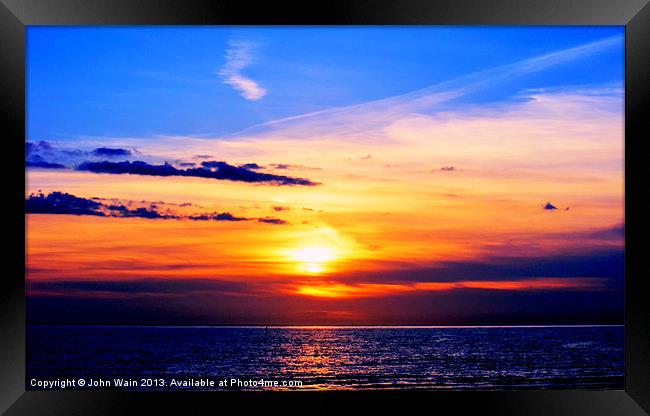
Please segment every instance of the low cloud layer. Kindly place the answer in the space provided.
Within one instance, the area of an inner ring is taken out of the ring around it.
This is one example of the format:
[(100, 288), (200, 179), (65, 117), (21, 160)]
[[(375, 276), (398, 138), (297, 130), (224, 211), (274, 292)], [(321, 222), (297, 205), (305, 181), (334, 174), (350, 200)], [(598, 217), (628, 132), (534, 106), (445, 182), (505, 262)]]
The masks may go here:
[(27, 214), (48, 214), (81, 215), (120, 218), (169, 219), (197, 221), (257, 221), (263, 223), (281, 225), (288, 224), (288, 222), (279, 218), (269, 217), (258, 218), (252, 217), (239, 217), (227, 212), (199, 213), (188, 215), (178, 214), (169, 209), (161, 208), (161, 203), (147, 203), (146, 206), (131, 207), (121, 203), (107, 202), (98, 198), (87, 199), (70, 194), (56, 191), (48, 194), (40, 193), (30, 194), (25, 201), (25, 209)]
[(26, 213), (39, 214), (61, 214), (84, 215), (105, 216), (105, 213), (100, 210), (104, 206), (99, 202), (90, 199), (80, 198), (70, 194), (58, 192), (53, 192), (47, 195), (41, 193), (37, 194), (32, 194), (26, 199), (25, 204)]
[(88, 199), (61, 192), (52, 192), (48, 194), (38, 193), (29, 195), (26, 199), (25, 204), (26, 214), (54, 214), (85, 215), (109, 217), (119, 217), (123, 218), (134, 217), (147, 218), (151, 219), (158, 218), (163, 218), (170, 219), (179, 217), (172, 214), (160, 213), (156, 204), (152, 204), (148, 207), (138, 207), (132, 209), (122, 204), (106, 204), (97, 199)]

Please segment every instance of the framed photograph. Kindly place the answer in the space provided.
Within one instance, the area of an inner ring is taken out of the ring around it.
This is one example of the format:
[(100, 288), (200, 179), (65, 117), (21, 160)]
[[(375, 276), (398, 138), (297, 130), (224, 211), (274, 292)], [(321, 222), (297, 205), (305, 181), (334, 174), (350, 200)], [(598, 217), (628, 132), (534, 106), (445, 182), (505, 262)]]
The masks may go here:
[(650, 409), (650, 315), (644, 281), (640, 209), (643, 145), (648, 136), (650, 6), (645, 2), (567, 1), (557, 5), (531, 1), (338, 1), (321, 4), (176, 1), (0, 1), (6, 187), (8, 267), (3, 279), (1, 408), (7, 414), (140, 414), (185, 412), (189, 406), (211, 412), (227, 404), (243, 410), (255, 404), (330, 412), (354, 403), (411, 413), (426, 406), (444, 414), (645, 415)]

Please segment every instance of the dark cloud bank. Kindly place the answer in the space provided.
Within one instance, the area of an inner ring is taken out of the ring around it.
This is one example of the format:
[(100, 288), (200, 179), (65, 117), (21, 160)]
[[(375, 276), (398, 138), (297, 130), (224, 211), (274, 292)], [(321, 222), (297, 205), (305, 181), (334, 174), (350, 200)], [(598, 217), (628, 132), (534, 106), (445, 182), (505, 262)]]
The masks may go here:
[[(225, 282), (206, 279), (152, 279), (134, 281), (102, 280), (27, 280), (27, 322), (32, 323), (134, 324), (187, 325), (244, 324), (347, 325), (351, 324), (414, 325), (457, 324), (499, 325), (522, 324), (623, 324), (623, 290), (607, 291), (506, 291), (460, 290), (407, 295), (335, 300), (292, 296), (268, 292), (268, 282)], [(327, 312), (346, 312), (350, 314), (331, 314)]]
[(67, 167), (62, 164), (58, 163), (47, 162), (39, 157), (35, 157), (30, 160), (26, 160), (26, 167), (31, 168), (57, 169), (64, 169)]
[(105, 157), (116, 157), (131, 156), (132, 154), (131, 150), (127, 149), (119, 148), (115, 148), (101, 147), (93, 150), (91, 153), (96, 156)]
[[(202, 161), (198, 167), (195, 163), (179, 162), (177, 167), (170, 163), (154, 164), (140, 160), (127, 160), (136, 156), (139, 152), (123, 148), (100, 147), (89, 151), (62, 148), (45, 141), (26, 143), (26, 164), (27, 168), (60, 169), (69, 168), (81, 171), (87, 171), (95, 173), (118, 174), (130, 174), (167, 177), (172, 176), (194, 177), (283, 186), (313, 186), (321, 184), (308, 179), (258, 172), (265, 167), (254, 163), (247, 163), (240, 166), (231, 165), (223, 161), (210, 160)], [(115, 158), (128, 159), (126, 160), (105, 160)]]
[(598, 276), (610, 282), (605, 288), (593, 290), (511, 291), (464, 289), (450, 291), (387, 295), (379, 297), (343, 299), (332, 299), (294, 296), (271, 290), (268, 281), (231, 282), (206, 279), (169, 278), (148, 278), (128, 281), (115, 279), (27, 280), (27, 322), (32, 323), (203, 325), (223, 324), (306, 325), (438, 325), (597, 324), (623, 324), (624, 282), (624, 250), (593, 251), (575, 256), (552, 255), (535, 258), (525, 257), (463, 263), (447, 263), (438, 267), (361, 276), (355, 272), (356, 281), (334, 275), (333, 280), (351, 283), (396, 283), (426, 281), (441, 282), (469, 279), (514, 280), (551, 276), (560, 277)]
[(85, 150), (60, 147), (46, 141), (38, 141), (36, 142), (27, 142), (25, 147), (26, 153), (26, 164), (28, 167), (49, 168), (64, 168), (82, 162), (87, 159), (91, 158), (127, 158), (139, 152), (123, 148), (101, 147), (90, 150)]
[(289, 223), (279, 218), (267, 217), (258, 218), (238, 217), (228, 212), (216, 213), (203, 213), (186, 216), (175, 214), (169, 210), (161, 210), (157, 204), (151, 203), (146, 207), (131, 208), (122, 204), (107, 204), (97, 198), (91, 199), (81, 198), (67, 193), (55, 192), (44, 194), (39, 192), (28, 196), (25, 201), (25, 209), (27, 214), (54, 214), (83, 215), (122, 218), (169, 219), (200, 221), (257, 221), (263, 223), (282, 225)]
[(201, 163), (201, 167), (183, 169), (179, 169), (168, 163), (161, 165), (155, 165), (140, 161), (131, 161), (116, 162), (105, 161), (101, 162), (84, 162), (78, 166), (76, 170), (89, 171), (95, 173), (124, 174), (134, 174), (152, 176), (178, 176), (195, 177), (256, 183), (264, 183), (276, 185), (292, 185), (313, 186), (319, 184), (306, 179), (257, 172), (241, 167), (234, 166), (222, 161), (205, 161)]

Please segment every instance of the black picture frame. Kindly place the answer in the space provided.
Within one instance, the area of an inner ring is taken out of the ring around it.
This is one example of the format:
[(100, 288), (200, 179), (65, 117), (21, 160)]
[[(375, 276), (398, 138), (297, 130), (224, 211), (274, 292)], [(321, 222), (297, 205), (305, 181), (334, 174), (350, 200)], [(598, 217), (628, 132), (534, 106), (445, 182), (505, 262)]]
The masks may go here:
[[(307, 411), (334, 411), (356, 402), (401, 412), (416, 411), (416, 406), (433, 411), (445, 409), (444, 414), (486, 413), (492, 414), (563, 415), (642, 415), (650, 412), (650, 297), (644, 290), (643, 241), (645, 226), (641, 224), (643, 189), (636, 186), (643, 179), (642, 142), (648, 138), (650, 98), (650, 6), (646, 0), (572, 0), (562, 1), (510, 0), (457, 1), (405, 0), (343, 0), (312, 2), (255, 2), (244, 0), (138, 0), (0, 0), (0, 105), (3, 123), (4, 162), (2, 166), (5, 190), (5, 260), (0, 320), (1, 336), (0, 411), (10, 415), (118, 414), (171, 412), (196, 413), (224, 411), (227, 404), (243, 411), (261, 401), (268, 405)], [(624, 25), (626, 34), (625, 129), (625, 206), (626, 228), (625, 327), (625, 389), (620, 391), (536, 391), (325, 392), (288, 393), (274, 392), (161, 392), (71, 391), (63, 392), (25, 391), (25, 262), (24, 168), (25, 118), (25, 28), (31, 25), (261, 25), (267, 25), (385, 25)]]

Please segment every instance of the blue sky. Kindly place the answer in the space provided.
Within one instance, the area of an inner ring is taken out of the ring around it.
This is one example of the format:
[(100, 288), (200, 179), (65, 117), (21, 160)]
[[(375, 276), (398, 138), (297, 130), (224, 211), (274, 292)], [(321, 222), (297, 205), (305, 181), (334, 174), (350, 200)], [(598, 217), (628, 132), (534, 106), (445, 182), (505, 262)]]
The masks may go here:
[[(189, 135), (224, 136), (263, 122), (341, 106), (347, 106), (406, 93), (469, 74), (614, 36), (620, 36), (620, 46), (516, 79), (456, 100), (453, 105), (509, 101), (525, 90), (537, 88), (551, 89), (590, 85), (623, 85), (623, 27), (420, 27), (312, 28), (290, 27), (273, 28), (231, 27), (92, 27), (30, 27), (28, 31), (27, 53), (28, 139), (61, 141), (108, 137), (156, 137), (162, 135)], [(238, 88), (238, 84), (249, 88), (248, 93)]]

